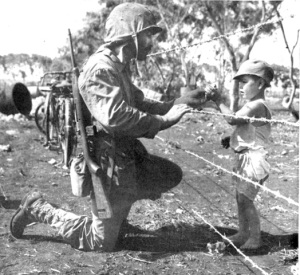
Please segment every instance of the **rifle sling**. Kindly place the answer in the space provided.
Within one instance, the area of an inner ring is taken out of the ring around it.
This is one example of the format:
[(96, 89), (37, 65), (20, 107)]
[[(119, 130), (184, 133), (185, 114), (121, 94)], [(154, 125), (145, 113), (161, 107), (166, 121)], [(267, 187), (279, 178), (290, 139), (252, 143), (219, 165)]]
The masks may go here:
[(90, 125), (92, 126), (87, 126), (85, 127), (86, 131), (86, 135), (87, 135), (89, 139), (93, 139), (98, 138), (102, 136), (108, 136), (110, 137), (111, 147), (110, 153), (108, 154), (109, 164), (107, 170), (107, 177), (105, 183), (109, 190), (111, 185), (115, 163), (115, 142), (113, 138), (108, 134), (101, 130), (98, 131), (96, 126), (94, 125)]

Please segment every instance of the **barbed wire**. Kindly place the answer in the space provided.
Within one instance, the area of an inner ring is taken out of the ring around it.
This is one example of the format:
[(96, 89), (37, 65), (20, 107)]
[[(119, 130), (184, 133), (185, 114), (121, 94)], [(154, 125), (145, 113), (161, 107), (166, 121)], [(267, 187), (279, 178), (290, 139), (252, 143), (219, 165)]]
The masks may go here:
[[(204, 196), (204, 194), (197, 188), (193, 185), (194, 184), (189, 183), (187, 179), (183, 178), (182, 180), (183, 184), (184, 184), (194, 190), (204, 199), (209, 203), (209, 207), (210, 211), (216, 211), (225, 217), (226, 213), (224, 208), (221, 209), (215, 204)], [(274, 206), (269, 209), (271, 210), (281, 212), (291, 212), (294, 214), (298, 215), (298, 212), (290, 209), (288, 210), (280, 206)], [(272, 223), (267, 217), (267, 216), (262, 213), (260, 213), (261, 218), (265, 220), (265, 221), (274, 225), (274, 226), (285, 234), (289, 233), (284, 229)], [(218, 184), (216, 185), (230, 196), (235, 197), (233, 193)], [(216, 184), (216, 182), (206, 175), (206, 177), (210, 179), (210, 181)], [(261, 204), (261, 202), (259, 198), (258, 199), (259, 204)]]
[[(185, 210), (194, 218), (195, 218), (195, 215), (199, 218), (205, 223), (220, 236), (221, 236), (223, 240), (224, 240), (228, 243), (247, 261), (255, 268), (259, 270), (265, 275), (271, 275), (268, 273), (259, 266), (249, 257), (242, 252), (231, 240), (221, 233), (209, 222), (197, 211), (193, 209), (190, 211), (188, 208), (183, 205), (181, 199), (176, 196), (178, 195), (171, 191), (170, 192), (177, 198), (176, 202), (181, 208)], [(164, 139), (160, 137), (158, 137), (159, 139), (164, 141)], [(195, 214), (193, 216), (191, 212), (191, 211)], [(209, 162), (209, 163), (214, 165), (213, 163)]]
[(270, 189), (263, 185), (261, 185), (257, 182), (253, 181), (248, 178), (246, 178), (232, 171), (230, 171), (200, 156), (193, 152), (183, 149), (182, 150), (189, 154), (194, 156), (212, 165), (218, 169), (223, 171), (227, 173), (237, 177), (243, 180), (251, 183), (267, 192), (271, 193), (276, 197), (286, 200), (289, 203), (299, 207), (299, 203), (295, 202), (293, 199), (285, 197), (286, 196), (281, 195), (279, 191), (274, 191)]
[(290, 122), (283, 120), (270, 119), (262, 118), (257, 118), (245, 116), (238, 116), (235, 114), (226, 114), (214, 112), (205, 111), (193, 110), (192, 113), (199, 113), (215, 115), (220, 116), (225, 116), (233, 118), (238, 118), (247, 119), (251, 122), (257, 121), (264, 122), (268, 122), (271, 124), (279, 123), (288, 125), (296, 127), (298, 127), (300, 126), (299, 122), (296, 123)]
[(299, 212), (292, 210), (288, 210), (280, 206), (281, 207), (278, 207), (274, 206), (276, 207), (271, 207), (271, 210), (277, 210), (281, 212), (283, 211), (284, 212), (292, 212), (294, 214), (298, 215), (299, 213)]
[[(299, 121), (297, 122), (296, 123), (283, 120), (271, 119), (261, 118), (257, 118), (245, 116), (238, 116), (234, 114), (225, 114), (217, 112), (213, 112), (201, 110), (193, 109), (191, 112), (191, 113), (208, 114), (220, 116), (226, 116), (230, 117), (237, 118), (249, 119), (250, 122), (258, 121), (263, 122), (269, 122), (270, 124), (274, 123), (275, 124), (284, 124), (296, 127), (299, 127), (300, 125)], [(146, 98), (149, 100), (156, 102), (162, 103), (163, 101), (158, 100), (145, 97)]]
[[(195, 153), (185, 149), (181, 148), (179, 148), (188, 154), (192, 155), (210, 164), (218, 169), (223, 171), (227, 173), (237, 177), (245, 181), (249, 182), (262, 189), (268, 192), (273, 194), (274, 196), (285, 200), (290, 204), (292, 204), (299, 207), (299, 203), (295, 202), (293, 199), (283, 196), (279, 191), (274, 191), (270, 189), (263, 185), (261, 185), (257, 182), (253, 181), (238, 174), (232, 171), (230, 171), (208, 160), (200, 156)], [(156, 135), (156, 138), (160, 139), (161, 141), (166, 142), (166, 140)]]
[[(260, 28), (265, 25), (273, 23), (277, 23), (283, 20), (283, 18), (277, 18), (275, 21), (274, 19), (243, 29), (239, 30), (212, 38), (205, 41), (201, 41), (197, 43), (181, 47), (177, 47), (167, 50), (162, 51), (155, 53), (147, 55), (152, 56), (160, 55), (175, 51), (182, 50), (186, 50), (190, 48), (198, 46), (220, 39), (235, 35), (243, 32), (247, 32), (255, 29), (256, 28)], [(279, 193), (279, 191), (275, 192), (255, 182), (241, 176), (233, 172), (227, 170), (222, 167), (215, 164), (201, 157), (194, 153), (184, 149), (182, 150), (199, 158), (214, 166), (218, 169), (222, 170), (233, 175), (250, 182), (255, 185), (271, 193), (277, 197), (283, 198), (289, 202), (299, 206), (299, 204), (295, 202), (291, 199), (285, 197)], [(265, 275), (269, 274), (261, 268), (255, 263), (232, 243), (231, 240), (224, 236), (211, 224), (203, 217), (197, 212), (193, 210), (194, 213), (199, 217), (208, 225), (219, 235), (228, 242), (235, 248), (238, 253), (244, 257), (246, 261), (251, 262), (252, 266), (258, 269)], [(270, 120), (263, 118), (255, 118), (242, 116), (230, 115), (201, 111), (198, 113), (203, 113), (210, 114), (240, 118), (249, 119), (250, 122), (257, 121), (273, 123), (280, 123), (289, 125), (299, 127), (299, 124), (280, 120), (273, 120), (275, 119)], [(164, 141), (165, 140), (157, 136), (156, 137)]]
[(221, 233), (209, 222), (199, 213), (193, 209), (190, 211), (190, 210), (181, 203), (182, 202), (180, 198), (177, 195), (177, 194), (171, 191), (170, 191), (177, 199), (176, 198), (176, 203), (183, 209), (187, 212), (194, 218), (196, 217), (191, 213), (192, 212), (191, 211), (219, 235), (220, 236), (221, 236), (223, 240), (227, 241), (231, 246), (235, 248), (238, 253), (247, 261), (251, 263), (253, 267), (258, 269), (265, 275), (269, 275), (269, 273), (268, 273), (258, 266), (255, 262), (251, 260), (251, 258), (245, 255), (231, 240)]
[(245, 260), (251, 263), (254, 268), (256, 268), (261, 271), (263, 275), (270, 275), (260, 267), (253, 261), (252, 261), (250, 257), (246, 256), (240, 249), (236, 247), (232, 241), (224, 235), (223, 235), (210, 223), (196, 211), (194, 210), (192, 210), (196, 216), (200, 218), (211, 228), (220, 236), (225, 240), (232, 246), (233, 246), (240, 255), (244, 257)]
[(198, 46), (217, 40), (229, 37), (240, 33), (247, 32), (248, 32), (255, 29), (256, 28), (261, 28), (265, 25), (271, 24), (273, 23), (277, 23), (283, 20), (283, 19), (281, 16), (280, 18), (272, 19), (266, 21), (243, 29), (238, 30), (222, 35), (217, 36), (213, 38), (189, 45), (180, 47), (176, 47), (166, 50), (150, 54), (146, 55), (149, 57), (160, 55), (174, 51), (181, 50), (186, 50), (189, 48)]
[(1, 183), (0, 184), (0, 195), (2, 192), (2, 194), (5, 199), (5, 200), (9, 200), (8, 199), (5, 193)]

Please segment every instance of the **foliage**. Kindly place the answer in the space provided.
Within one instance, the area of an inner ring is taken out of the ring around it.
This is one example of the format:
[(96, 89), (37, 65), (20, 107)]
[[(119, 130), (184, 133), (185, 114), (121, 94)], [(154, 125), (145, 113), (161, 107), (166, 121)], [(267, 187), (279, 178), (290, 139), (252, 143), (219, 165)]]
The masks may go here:
[[(100, 45), (104, 43), (104, 36), (105, 32), (104, 28), (106, 20), (111, 11), (116, 5), (114, 1), (103, 1), (99, 1), (99, 6), (100, 12), (89, 12), (86, 14), (85, 23), (82, 29), (76, 33), (72, 35), (73, 45), (76, 58), (76, 61), (80, 67), (87, 58), (95, 52)], [(71, 64), (70, 55), (70, 50), (69, 44), (60, 49), (61, 59), (64, 59)]]
[[(3, 70), (4, 74), (11, 75), (14, 80), (17, 75), (20, 75), (23, 81), (24, 83), (29, 73), (32, 75), (35, 71), (37, 69), (41, 67), (42, 71), (47, 71), (51, 70), (52, 60), (52, 59), (48, 57), (35, 54), (30, 55), (26, 54), (9, 54), (7, 55), (0, 56), (0, 64)], [(24, 69), (27, 67), (27, 70)]]
[[(156, 37), (152, 53), (172, 48), (185, 46), (234, 31), (241, 28), (245, 28), (259, 23), (264, 12), (267, 20), (273, 16), (273, 4), (266, 2), (263, 10), (258, 1), (214, 1), (180, 0), (176, 1), (168, 0), (138, 0), (128, 2), (136, 2), (152, 6), (155, 14), (160, 20), (159, 25), (163, 27), (163, 32)], [(243, 48), (248, 47), (254, 33), (243, 33), (233, 39), (218, 39), (219, 43), (211, 43), (211, 53), (215, 58), (215, 64), (204, 65), (202, 61), (203, 56), (200, 47), (194, 47), (185, 51), (175, 51), (165, 54), (153, 56), (146, 61), (138, 63), (139, 74), (134, 74), (135, 81), (148, 88), (168, 94), (172, 85), (173, 95), (178, 92), (180, 87), (193, 84), (204, 85), (212, 80), (206, 79), (207, 71), (216, 71), (215, 79), (223, 86), (227, 75), (236, 70), (244, 55)], [(126, 1), (121, 0), (107, 1), (99, 0), (99, 12), (90, 12), (86, 14), (85, 25), (79, 32), (73, 35), (73, 40), (77, 62), (80, 66), (104, 41), (105, 29), (104, 31), (105, 21), (113, 8), (117, 5)], [(260, 30), (260, 35), (271, 34), (275, 27), (270, 24)], [(69, 62), (69, 47), (67, 46), (61, 49), (62, 58)], [(225, 54), (229, 49), (232, 56)]]
[(10, 54), (6, 55), (0, 56), (0, 64), (5, 72), (9, 71), (13, 66), (18, 65), (28, 65), (30, 68), (32, 74), (34, 70), (34, 65), (36, 65), (41, 66), (44, 70), (48, 70), (51, 66), (52, 62), (51, 58), (48, 57), (35, 54), (30, 55), (26, 54)]
[[(274, 24), (269, 24), (260, 29), (256, 38), (253, 32), (246, 32), (207, 43), (205, 49), (201, 46), (189, 47), (185, 50), (178, 50), (149, 57), (146, 62), (141, 62), (137, 65), (139, 74), (133, 74), (134, 80), (140, 85), (163, 93), (168, 97), (178, 95), (181, 86), (191, 85), (204, 86), (208, 83), (215, 82), (226, 91), (226, 82), (242, 61), (250, 52), (254, 43), (262, 36), (271, 35), (275, 28)], [(165, 0), (138, 0), (128, 2), (136, 2), (152, 6), (155, 14), (159, 20), (159, 25), (164, 29), (154, 40), (153, 53), (179, 47), (187, 46), (214, 38), (239, 29), (250, 27), (273, 17), (275, 9), (282, 1), (264, 1), (262, 6), (259, 1), (231, 1)], [(78, 32), (72, 34), (76, 60), (79, 66), (104, 43), (105, 29), (105, 22), (112, 9), (117, 5), (129, 1), (119, 0), (107, 1), (99, 0), (99, 11), (87, 12), (84, 25)], [(34, 63), (40, 63), (44, 71), (55, 70), (71, 70), (69, 43), (66, 39), (66, 45), (60, 49), (60, 57), (53, 60), (49, 58), (37, 55), (14, 55), (0, 56), (0, 63), (5, 71), (14, 64), (27, 64), (32, 68)], [(205, 57), (211, 55), (211, 64), (207, 63)], [(284, 85), (289, 85), (288, 81), (283, 80)]]
[[(284, 89), (285, 89), (291, 86), (289, 75), (289, 68), (286, 67), (281, 65), (272, 65), (272, 67), (276, 73), (275, 73), (273, 82), (277, 86), (281, 85), (280, 86)], [(296, 87), (299, 88), (299, 78), (300, 76), (299, 69), (295, 68), (294, 70), (294, 74), (295, 78), (294, 78), (296, 83)]]
[(69, 61), (65, 59), (58, 58), (54, 58), (56, 59), (53, 59), (52, 64), (50, 68), (50, 71), (71, 71), (71, 66)]

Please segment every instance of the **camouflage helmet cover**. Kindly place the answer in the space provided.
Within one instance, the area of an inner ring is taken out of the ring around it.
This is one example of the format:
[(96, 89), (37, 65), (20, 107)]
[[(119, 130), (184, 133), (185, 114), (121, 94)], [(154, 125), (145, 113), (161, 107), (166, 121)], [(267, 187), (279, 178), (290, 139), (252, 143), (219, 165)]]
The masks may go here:
[(115, 7), (110, 14), (106, 22), (105, 29), (106, 33), (105, 42), (108, 43), (112, 42), (117, 41), (127, 40), (135, 36), (140, 32), (148, 29), (152, 30), (152, 33), (155, 34), (162, 31), (162, 29), (156, 25), (156, 19), (152, 11), (146, 6), (141, 4), (135, 3), (124, 3)]

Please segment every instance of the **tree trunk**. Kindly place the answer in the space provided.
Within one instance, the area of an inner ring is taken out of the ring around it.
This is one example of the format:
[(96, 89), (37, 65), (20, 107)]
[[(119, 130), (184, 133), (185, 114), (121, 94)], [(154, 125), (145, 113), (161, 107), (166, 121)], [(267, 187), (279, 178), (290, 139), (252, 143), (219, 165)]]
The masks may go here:
[[(235, 112), (238, 110), (239, 100), (239, 84), (237, 80), (233, 80), (232, 82), (233, 82), (230, 90), (229, 91), (230, 105), (230, 109)], [(222, 40), (224, 43), (229, 54), (233, 73), (235, 74), (237, 71), (237, 63), (234, 50), (226, 37), (223, 37)], [(257, 39), (260, 29), (256, 28), (243, 59), (243, 62), (250, 58), (249, 57), (249, 56), (252, 49)], [(219, 35), (224, 35), (224, 33), (219, 25), (215, 19), (215, 18), (207, 2), (208, 1), (204, 1), (205, 5), (208, 12), (208, 14), (214, 25)], [(265, 5), (263, 1), (262, 2), (262, 13), (261, 22), (265, 22)]]
[[(297, 111), (293, 106), (293, 102), (296, 91), (296, 82), (294, 78), (294, 62), (293, 53), (295, 48), (298, 43), (299, 39), (299, 34), (300, 30), (298, 28), (297, 34), (297, 38), (292, 50), (290, 48), (287, 41), (282, 21), (279, 22), (285, 44), (288, 51), (290, 55), (290, 64), (289, 77), (292, 87), (292, 91), (288, 101), (286, 105), (284, 105), (292, 114), (298, 121), (299, 117), (299, 107)], [(280, 17), (280, 14), (277, 8), (277, 6), (275, 10), (278, 17)]]

